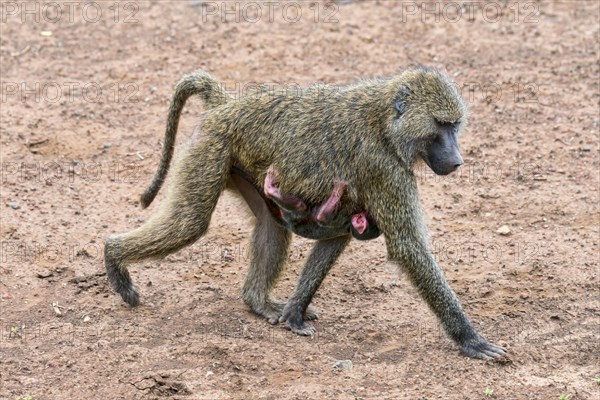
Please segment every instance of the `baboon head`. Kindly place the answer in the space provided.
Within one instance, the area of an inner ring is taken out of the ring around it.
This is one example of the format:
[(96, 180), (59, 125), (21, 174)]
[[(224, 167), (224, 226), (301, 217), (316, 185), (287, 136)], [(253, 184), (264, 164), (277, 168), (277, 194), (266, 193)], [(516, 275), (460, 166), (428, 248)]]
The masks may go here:
[(394, 80), (393, 113), (394, 113), (388, 140), (398, 145), (397, 150), (400, 156), (411, 167), (419, 156), (437, 175), (446, 175), (454, 171), (463, 163), (458, 144), (458, 137), (467, 123), (467, 108), (456, 86), (451, 80), (434, 69), (419, 67), (407, 70)]

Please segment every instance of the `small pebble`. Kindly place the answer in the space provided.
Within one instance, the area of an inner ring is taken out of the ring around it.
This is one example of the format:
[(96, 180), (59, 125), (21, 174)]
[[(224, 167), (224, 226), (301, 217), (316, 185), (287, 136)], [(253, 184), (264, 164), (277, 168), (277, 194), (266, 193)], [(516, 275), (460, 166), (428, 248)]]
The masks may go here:
[(500, 227), (496, 232), (497, 233), (504, 236), (507, 236), (511, 234), (511, 230), (510, 229), (507, 225), (504, 225)]
[(57, 316), (61, 316), (62, 314), (61, 310), (59, 305), (55, 303), (53, 303), (52, 306), (54, 312)]
[(38, 278), (43, 279), (48, 278), (53, 276), (53, 272), (49, 270), (43, 270), (45, 271), (38, 272), (36, 275)]
[(337, 360), (332, 366), (332, 368), (337, 369), (344, 369), (350, 371), (352, 370), (353, 365), (351, 360)]
[(13, 209), (15, 209), (15, 210), (20, 208), (20, 206), (18, 202), (11, 202), (7, 205)]

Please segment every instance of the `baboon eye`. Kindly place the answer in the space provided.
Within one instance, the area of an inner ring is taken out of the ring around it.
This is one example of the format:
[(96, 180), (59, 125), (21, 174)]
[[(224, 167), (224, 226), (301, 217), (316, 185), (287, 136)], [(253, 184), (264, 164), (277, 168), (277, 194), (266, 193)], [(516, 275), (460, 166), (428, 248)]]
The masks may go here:
[(449, 129), (455, 128), (455, 126), (459, 123), (457, 122), (452, 122), (440, 120), (436, 118), (435, 121), (438, 126), (442, 128)]

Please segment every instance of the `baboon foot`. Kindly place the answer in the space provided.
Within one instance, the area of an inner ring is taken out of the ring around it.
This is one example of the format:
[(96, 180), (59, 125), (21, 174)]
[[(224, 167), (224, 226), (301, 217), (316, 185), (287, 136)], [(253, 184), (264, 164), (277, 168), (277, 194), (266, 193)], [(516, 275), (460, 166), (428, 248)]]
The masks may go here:
[(265, 317), (270, 324), (273, 325), (277, 324), (285, 306), (285, 303), (281, 301), (273, 299), (269, 299), (263, 303), (262, 303), (246, 298), (244, 301), (256, 315), (260, 315), (261, 317)]
[(491, 360), (496, 358), (505, 356), (507, 354), (507, 350), (502, 347), (493, 344), (488, 342), (482, 337), (479, 336), (473, 339), (467, 341), (461, 345), (461, 351), (468, 356), (473, 358), (477, 358), (487, 360)]
[[(305, 321), (302, 318), (298, 319), (294, 318), (290, 318), (285, 320), (287, 327), (293, 332), (299, 335), (304, 336), (313, 336), (316, 332), (316, 328), (311, 324)], [(283, 318), (283, 317), (279, 319), (281, 323)]]
[[(259, 305), (251, 304), (247, 302), (250, 307), (254, 313), (267, 319), (270, 324), (274, 325), (280, 322), (286, 305), (286, 303), (275, 299), (269, 299), (265, 304)], [(304, 320), (314, 320), (318, 319), (318, 313), (315, 307), (309, 305), (304, 315)]]
[(312, 318), (308, 318), (304, 316), (300, 307), (296, 306), (291, 306), (289, 302), (284, 309), (282, 315), (279, 319), (279, 322), (286, 322), (288, 328), (292, 330), (295, 333), (304, 336), (313, 336), (316, 332), (316, 328), (312, 325), (306, 322), (305, 319), (316, 319), (317, 315), (314, 309), (309, 312), (310, 305), (306, 310), (306, 314), (310, 314)]
[(288, 319), (287, 326), (287, 327), (291, 329), (291, 331), (299, 335), (304, 336), (312, 336), (316, 333), (316, 329), (313, 325), (303, 321), (300, 325), (295, 324), (291, 324)]
[(110, 256), (108, 251), (109, 247), (109, 243), (108, 240), (105, 250), (105, 265), (107, 272), (107, 276), (110, 283), (114, 290), (120, 294), (123, 300), (131, 306), (134, 307), (140, 304), (138, 291), (132, 282), (129, 273), (126, 268), (121, 265)]
[(307, 320), (317, 320), (318, 318), (318, 312), (316, 308), (310, 305), (309, 305), (304, 313), (304, 319)]
[[(318, 318), (318, 312), (315, 306), (309, 305), (305, 311), (304, 314), (304, 319), (307, 320), (317, 320)], [(274, 299), (269, 301), (270, 305), (274, 308), (279, 311), (279, 315), (281, 316), (283, 314), (286, 304), (287, 303), (277, 300)]]
[(134, 307), (138, 306), (140, 303), (138, 290), (132, 285), (131, 285), (127, 288), (126, 288), (119, 292), (120, 293), (123, 300), (131, 306)]
[(269, 300), (263, 304), (259, 305), (247, 303), (250, 307), (254, 313), (267, 319), (268, 322), (273, 325), (277, 324), (282, 314), (282, 309), (277, 306), (276, 301)]

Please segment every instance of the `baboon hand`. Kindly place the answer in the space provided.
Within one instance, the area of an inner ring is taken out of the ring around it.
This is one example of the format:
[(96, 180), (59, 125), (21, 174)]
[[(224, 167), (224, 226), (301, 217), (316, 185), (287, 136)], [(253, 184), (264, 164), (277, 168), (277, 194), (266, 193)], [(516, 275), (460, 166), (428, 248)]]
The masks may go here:
[(486, 360), (490, 360), (505, 356), (507, 354), (507, 350), (504, 348), (488, 342), (482, 337), (478, 335), (476, 338), (467, 341), (461, 344), (461, 351), (468, 356), (473, 358), (477, 358)]

